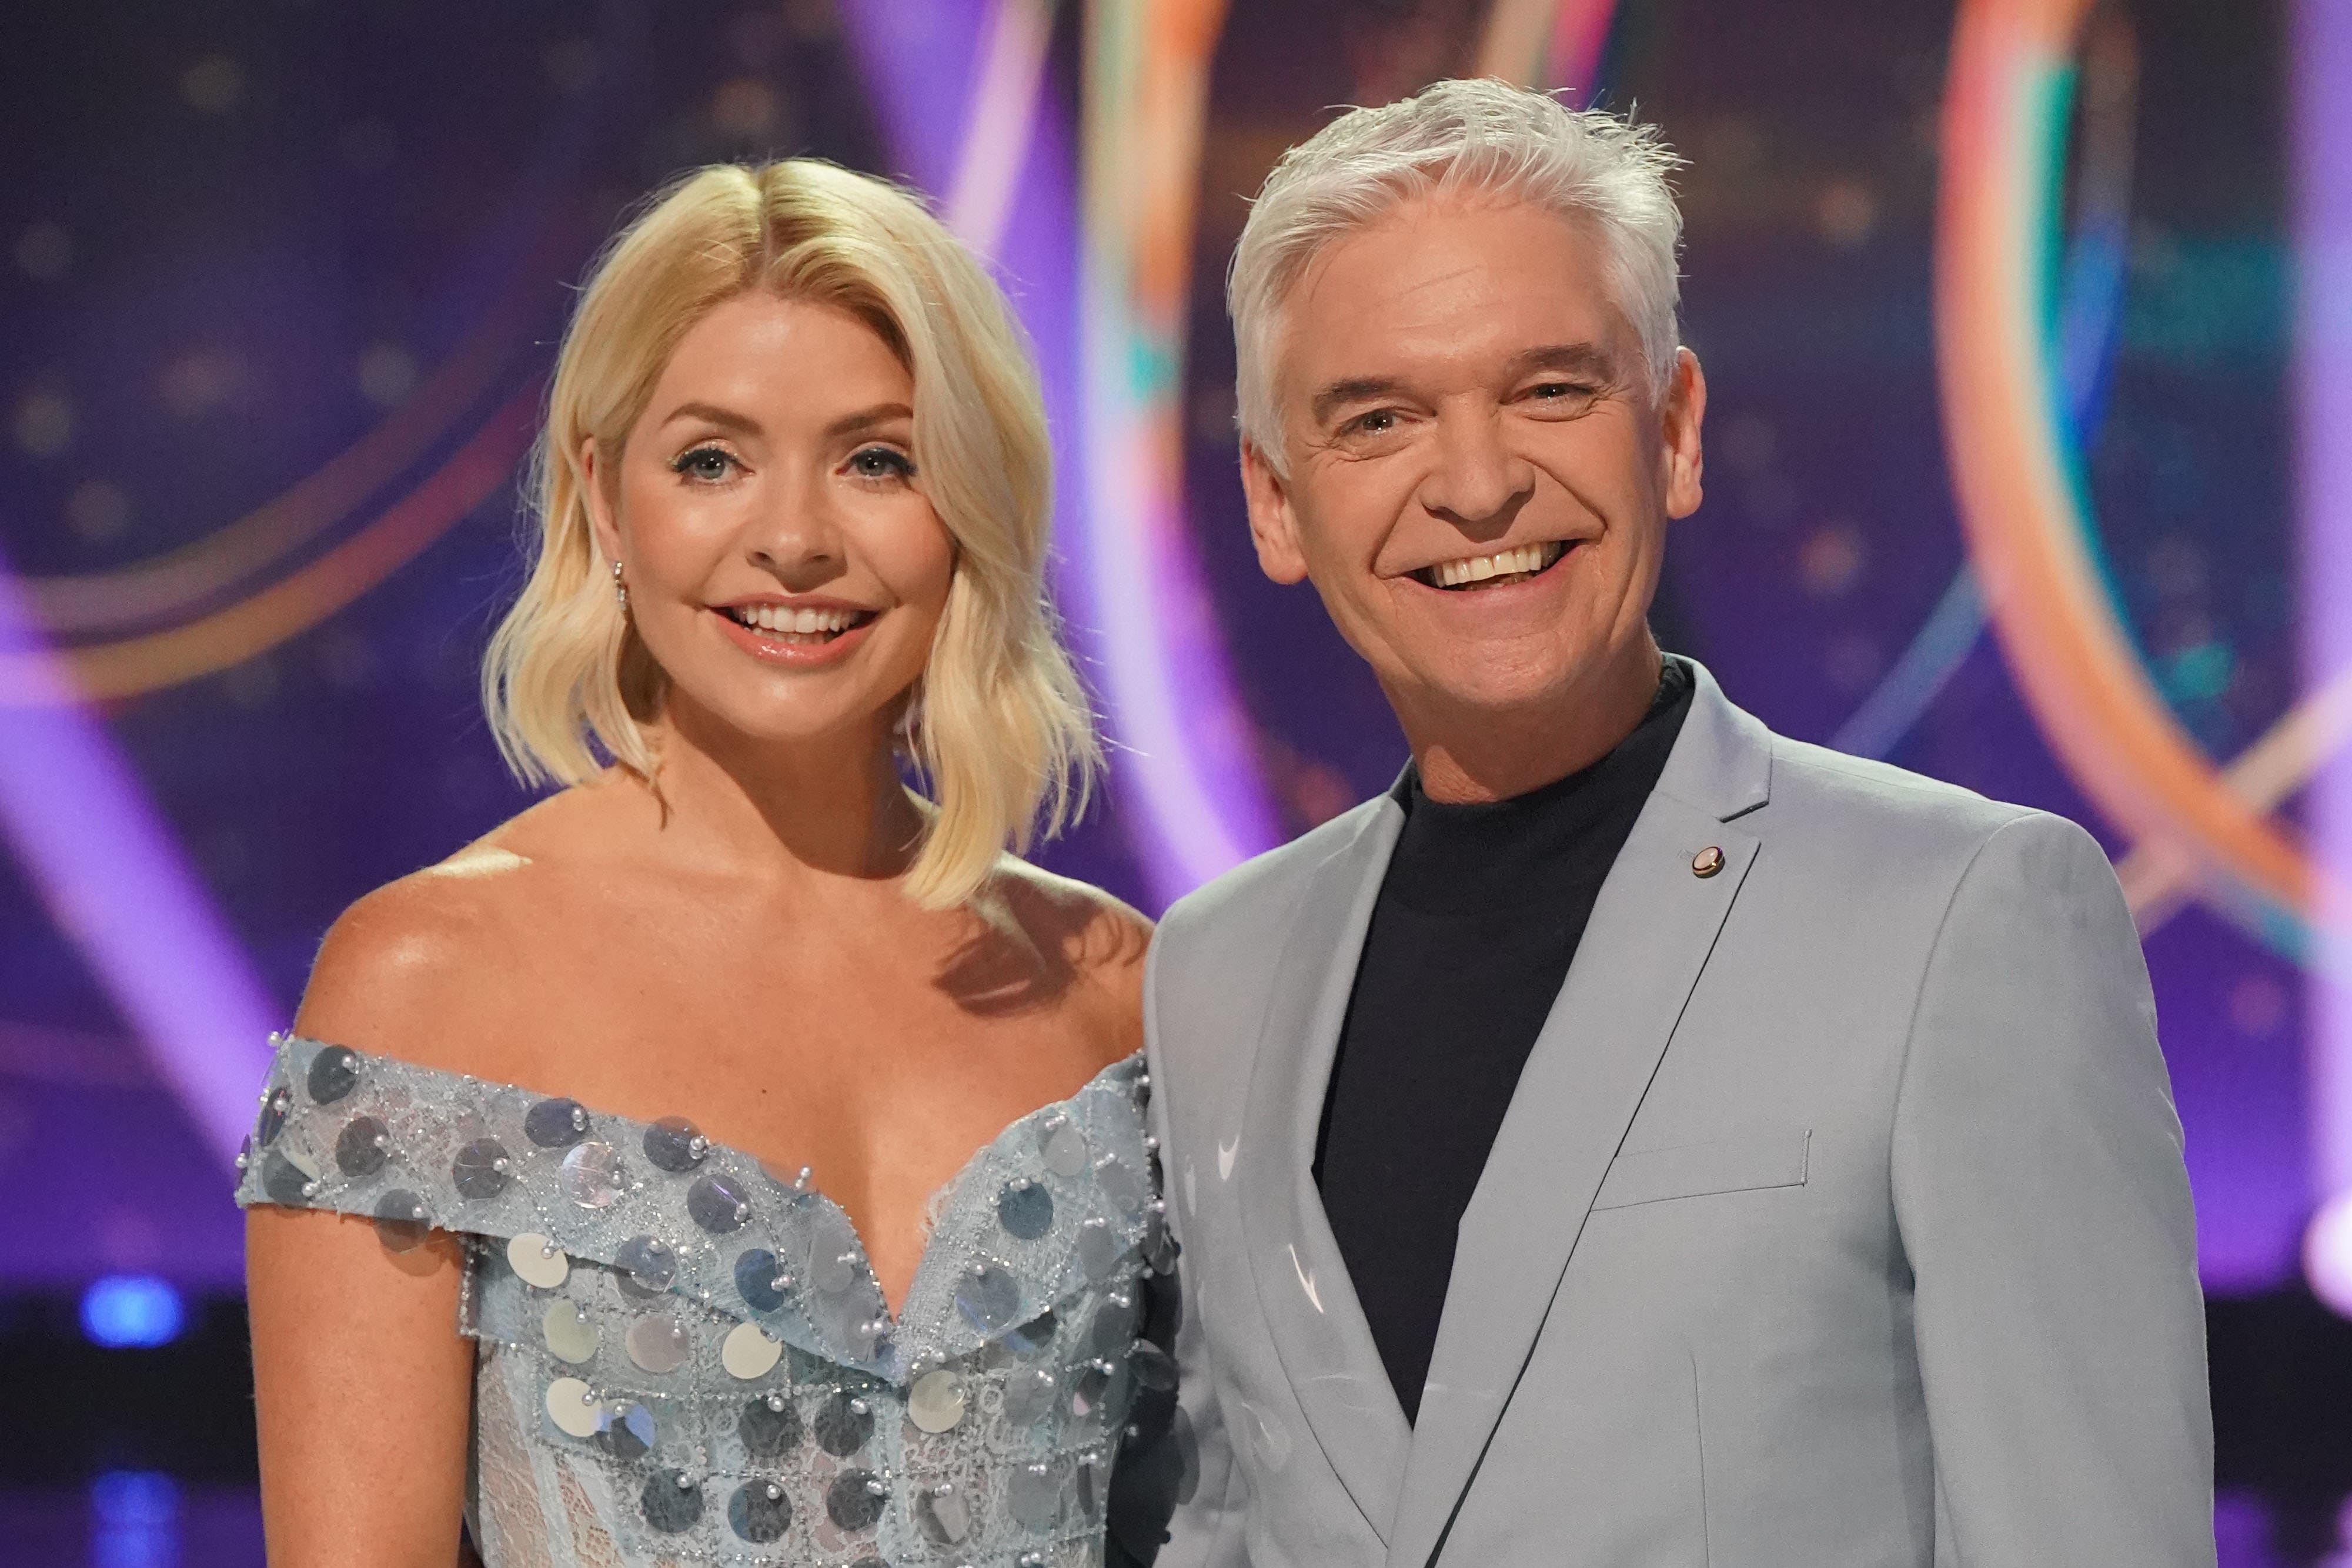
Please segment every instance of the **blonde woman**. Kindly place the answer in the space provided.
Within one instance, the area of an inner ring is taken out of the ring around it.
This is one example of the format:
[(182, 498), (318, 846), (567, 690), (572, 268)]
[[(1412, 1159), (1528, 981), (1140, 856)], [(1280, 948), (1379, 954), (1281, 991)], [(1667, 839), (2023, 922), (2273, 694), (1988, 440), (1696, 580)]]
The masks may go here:
[(448, 1565), (464, 1521), (488, 1564), (1093, 1563), (1102, 1559), (1104, 1487), (1137, 1391), (1167, 1387), (1167, 1361), (1136, 1343), (1141, 1281), (1160, 1255), (1138, 1047), (1142, 920), (1104, 894), (1035, 872), (1009, 854), (1080, 800), (1097, 758), (1087, 712), (1043, 598), (1049, 457), (1034, 380), (995, 288), (920, 204), (889, 185), (811, 161), (704, 170), (673, 189), (620, 237), (594, 272), (562, 346), (540, 456), (538, 560), (486, 659), (489, 722), (520, 772), (566, 787), (449, 860), (364, 897), (328, 933), (292, 1035), (283, 1040), (243, 1165), (264, 1511), (273, 1563)]

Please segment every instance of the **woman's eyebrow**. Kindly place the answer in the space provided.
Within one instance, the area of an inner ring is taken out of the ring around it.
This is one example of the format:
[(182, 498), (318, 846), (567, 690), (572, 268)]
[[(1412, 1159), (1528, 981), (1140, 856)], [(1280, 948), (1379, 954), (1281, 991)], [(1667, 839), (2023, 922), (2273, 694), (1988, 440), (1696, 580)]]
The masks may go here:
[(893, 402), (876, 405), (866, 410), (839, 418), (827, 427), (826, 434), (829, 438), (837, 438), (861, 433), (871, 428), (900, 420), (911, 419), (913, 411), (905, 403)]
[(757, 421), (748, 416), (717, 405), (690, 401), (676, 408), (664, 421), (665, 425), (688, 420), (696, 420), (747, 434), (759, 434), (761, 428)]
[[(719, 405), (691, 401), (674, 409), (663, 423), (667, 425), (685, 421), (698, 421), (748, 434), (761, 434), (764, 429), (756, 419)], [(893, 402), (877, 404), (838, 418), (826, 426), (824, 434), (829, 440), (852, 435), (886, 423), (912, 417), (912, 409), (904, 402)]]

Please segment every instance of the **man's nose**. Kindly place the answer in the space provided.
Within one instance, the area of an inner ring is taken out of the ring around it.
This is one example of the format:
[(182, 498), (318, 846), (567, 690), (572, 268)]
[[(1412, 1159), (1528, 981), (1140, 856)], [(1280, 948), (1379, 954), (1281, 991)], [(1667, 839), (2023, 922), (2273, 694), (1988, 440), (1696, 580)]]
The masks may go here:
[(1461, 408), (1442, 411), (1436, 424), (1437, 464), (1423, 482), (1420, 497), (1426, 509), (1482, 540), (1507, 533), (1519, 508), (1532, 495), (1535, 480), (1534, 465), (1507, 447), (1496, 410)]

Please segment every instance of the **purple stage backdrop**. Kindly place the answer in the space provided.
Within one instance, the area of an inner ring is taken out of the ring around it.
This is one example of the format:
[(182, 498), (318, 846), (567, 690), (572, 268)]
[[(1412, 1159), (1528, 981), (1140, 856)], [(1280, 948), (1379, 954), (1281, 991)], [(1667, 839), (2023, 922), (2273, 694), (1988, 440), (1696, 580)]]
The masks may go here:
[[(1039, 351), (1057, 444), (1057, 592), (1120, 752), (1108, 801), (1042, 858), (1146, 906), (1387, 785), (1403, 752), (1381, 695), (1310, 596), (1259, 576), (1241, 517), (1223, 276), (1250, 189), (1337, 104), (1387, 100), (1437, 76), (1513, 66), (1507, 29), (1535, 40), (1520, 76), (1656, 120), (1686, 157), (1685, 335), (1709, 372), (1707, 503), (1673, 535), (1657, 630), (1773, 727), (2082, 820), (2116, 853), (2162, 857), (2076, 780), (2055, 718), (2021, 696), (1965, 543), (1938, 362), (1939, 193), (1971, 150), (1946, 126), (1954, 6), (1745, 0), (1305, 0), (1255, 5), (965, 0), (450, 4), (262, 0), (163, 9), (99, 0), (14, 16), (0, 106), (12, 172), (0, 193), (0, 1298), (81, 1300), (93, 1281), (154, 1279), (190, 1305), (235, 1293), (241, 1257), (227, 1166), (269, 1030), (289, 1019), (321, 931), (360, 893), (447, 853), (527, 802), (501, 768), (474, 695), (480, 649), (522, 561), (517, 471), (572, 287), (611, 226), (669, 174), (717, 159), (806, 152), (920, 184), (1003, 279)], [(2336, 0), (2100, 4), (2046, 69), (2045, 344), (2053, 403), (2108, 602), (2167, 712), (2218, 769), (2251, 754), (2352, 658), (2352, 494), (2342, 442), (2352, 399), (2352, 26)], [(2142, 904), (2165, 1043), (2188, 1135), (2205, 1282), (2215, 1302), (2303, 1301), (2305, 1232), (2323, 1198), (2352, 1183), (2352, 1022), (2306, 972), (2348, 946), (2293, 908), (2254, 908), (2223, 869)], [(2320, 1561), (2340, 1490), (2315, 1481), (2294, 1514), (2236, 1495), (2224, 1516), (2225, 1562)], [(2308, 780), (2315, 854), (2352, 858), (2331, 732), (2260, 800), (2298, 842)], [(236, 1489), (110, 1478), (112, 1506), (214, 1521)], [(46, 1504), (65, 1562), (114, 1526), (96, 1501)], [(1181, 145), (1172, 176), (1138, 152)]]

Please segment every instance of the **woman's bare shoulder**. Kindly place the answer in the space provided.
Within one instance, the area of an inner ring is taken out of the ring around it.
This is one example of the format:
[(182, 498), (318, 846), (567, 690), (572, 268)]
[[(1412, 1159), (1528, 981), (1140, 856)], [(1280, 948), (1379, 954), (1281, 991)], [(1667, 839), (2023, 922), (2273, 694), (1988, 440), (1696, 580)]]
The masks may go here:
[(573, 846), (583, 839), (602, 806), (590, 790), (572, 789), (543, 800), (442, 861), (378, 888), (357, 900), (330, 926), (316, 957), (295, 1026), (298, 1034), (431, 1067), (508, 1082), (521, 1081), (538, 1056), (527, 1021), (534, 1009), (532, 977), (546, 971), (541, 957), (551, 934), (564, 928), (564, 904), (577, 894)]
[(1154, 926), (1136, 909), (1102, 889), (1007, 857), (1000, 870), (998, 884), (1006, 907), (1039, 952), (1055, 954), (1086, 981), (1097, 1004), (1118, 1014), (1122, 1055), (1139, 1045), (1144, 961)]
[(1153, 930), (1152, 923), (1139, 911), (1103, 889), (1008, 856), (1000, 862), (997, 884), (1013, 914), (1040, 944), (1079, 945), (1093, 960), (1117, 967), (1139, 964)]

